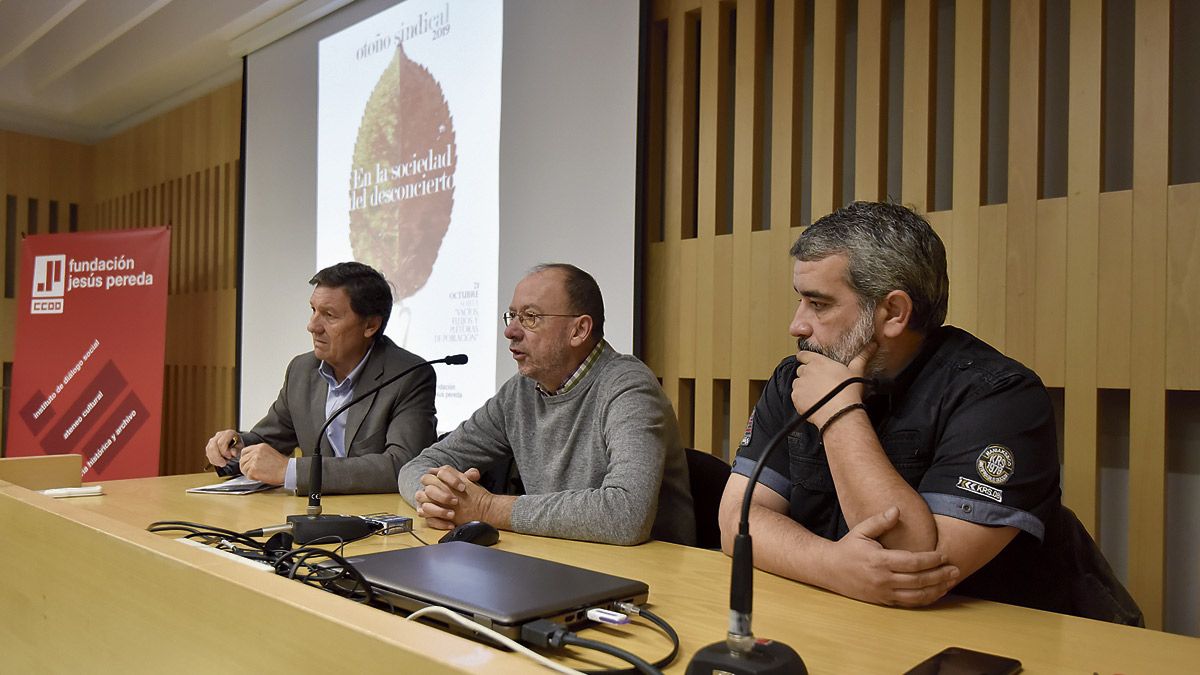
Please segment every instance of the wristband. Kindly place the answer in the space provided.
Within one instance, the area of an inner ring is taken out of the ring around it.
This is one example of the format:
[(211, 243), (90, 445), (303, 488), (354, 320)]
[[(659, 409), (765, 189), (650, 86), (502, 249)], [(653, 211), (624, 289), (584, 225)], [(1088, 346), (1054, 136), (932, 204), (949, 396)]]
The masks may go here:
[(839, 410), (826, 420), (826, 421), (819, 429), (820, 436), (823, 436), (828, 428), (835, 422), (853, 410), (858, 409), (866, 410), (865, 405), (860, 402), (848, 405)]

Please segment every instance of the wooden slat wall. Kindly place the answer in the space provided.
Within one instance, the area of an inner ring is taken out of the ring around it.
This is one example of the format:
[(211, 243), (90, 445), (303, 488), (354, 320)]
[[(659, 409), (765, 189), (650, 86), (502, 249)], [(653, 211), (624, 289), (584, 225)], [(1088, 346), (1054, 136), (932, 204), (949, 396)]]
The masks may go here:
[[(1166, 556), (1165, 511), (1167, 391), (1200, 389), (1200, 311), (1193, 300), (1200, 291), (1200, 184), (1168, 185), (1171, 4), (1168, 0), (1140, 0), (1135, 4), (1133, 190), (1103, 193), (1104, 0), (1070, 0), (1069, 37), (1066, 195), (1042, 195), (1046, 60), (1045, 0), (1009, 0), (1007, 59), (1007, 203), (986, 204), (989, 5), (975, 0), (954, 3), (953, 44), (937, 44), (938, 0), (655, 0), (651, 14), (662, 46), (661, 85), (650, 92), (661, 112), (663, 141), (651, 148), (649, 173), (664, 177), (647, 208), (661, 213), (663, 237), (648, 236), (645, 276), (645, 359), (659, 375), (679, 414), (686, 441), (720, 456), (737, 445), (746, 416), (777, 361), (795, 348), (786, 332), (793, 305), (787, 249), (806, 223), (855, 198), (886, 197), (888, 162), (899, 162), (901, 201), (925, 213), (948, 247), (951, 281), (950, 323), (967, 328), (1038, 371), (1048, 385), (1064, 389), (1064, 500), (1096, 534), (1099, 520), (1098, 392), (1103, 387), (1130, 391), (1129, 585), (1153, 627), (1162, 627)], [(952, 134), (936, 139), (938, 57), (953, 64)], [(893, 12), (903, 15), (903, 64), (889, 70), (888, 25)], [(928, 213), (939, 173), (952, 180), (951, 209)], [(902, 114), (901, 158), (887, 157), (888, 118)], [(846, 80), (845, 48), (850, 30), (856, 30), (856, 73)], [(935, 167), (935, 144), (951, 141), (953, 167)], [(903, 110), (887, 110), (888, 87), (902, 86)], [(841, 195), (843, 166), (852, 171), (854, 195)], [(856, 86), (854, 115), (845, 116), (846, 86)], [(853, 124), (853, 158), (843, 144), (842, 125)], [(758, 222), (764, 185), (768, 186), (767, 223)], [(804, 133), (811, 133), (809, 169), (804, 173)], [(686, 26), (700, 21), (698, 50)], [(730, 23), (736, 25), (736, 54), (730, 55)], [(690, 220), (693, 188), (699, 196), (694, 221)], [(731, 193), (733, 223), (723, 220)], [(763, 178), (764, 153), (769, 153), (769, 181)], [(811, 78), (811, 100), (804, 101), (805, 78)], [(813, 63), (803, 62), (808, 39)], [(903, 82), (887, 82), (897, 68)]]
[[(1130, 531), (1130, 587), (1150, 617), (1161, 616), (1164, 601), (1162, 587), (1165, 574), (1165, 541), (1166, 425), (1167, 223), (1169, 218), (1167, 207), (1169, 106), (1163, 104), (1169, 97), (1170, 55), (1170, 0), (1143, 0), (1135, 5), (1134, 50), (1134, 117), (1132, 277), (1131, 294), (1138, 304), (1138, 365), (1130, 373), (1130, 522), (1139, 524)], [(1141, 526), (1152, 522), (1156, 527)]]
[[(4, 293), (5, 278), (11, 273), (13, 282), (12, 290), (15, 297), (19, 278), (21, 236), (30, 233), (31, 199), (37, 202), (32, 214), (37, 224), (36, 232), (42, 234), (50, 232), (50, 202), (57, 202), (57, 232), (68, 232), (71, 207), (76, 208), (78, 229), (86, 229), (90, 224), (90, 207), (92, 200), (93, 151), (90, 147), (75, 143), (32, 136), (0, 130), (0, 362), (11, 364), (14, 360), (15, 299)], [(11, 251), (8, 242), (8, 200), (15, 200), (16, 209)], [(7, 403), (9, 391), (0, 388), (0, 407)], [(6, 262), (11, 257), (11, 268)], [(7, 442), (0, 439), (0, 446)]]
[(241, 82), (225, 87), (101, 143), (95, 147), (95, 230), (128, 229), (165, 225), (172, 227), (162, 441), (160, 470), (163, 475), (198, 471), (204, 468), (203, 444), (215, 430), (232, 426), (236, 418), (236, 307), (238, 272), (237, 210), (239, 185)]
[[(130, 229), (162, 225), (172, 226), (162, 440), (161, 474), (194, 472), (204, 468), (203, 445), (214, 430), (232, 425), (235, 419), (238, 176), (240, 157), (241, 88), (237, 82), (94, 146), (40, 138), (0, 131), (0, 235), (7, 226), (5, 208), (7, 194), (17, 197), (17, 232), (28, 232), (28, 199), (37, 199), (38, 233), (49, 232), (49, 201), (58, 201), (59, 231), (66, 231), (70, 205), (78, 205), (78, 230)], [(13, 361), (14, 300), (5, 297), (0, 300), (0, 361)], [(0, 236), (0, 283), (5, 273), (5, 237)]]

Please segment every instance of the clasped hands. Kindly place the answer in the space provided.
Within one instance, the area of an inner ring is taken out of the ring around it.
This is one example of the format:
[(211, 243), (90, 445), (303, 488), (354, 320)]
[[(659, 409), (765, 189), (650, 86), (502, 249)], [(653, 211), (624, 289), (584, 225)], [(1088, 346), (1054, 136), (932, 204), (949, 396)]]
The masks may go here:
[(947, 555), (941, 551), (912, 552), (905, 550), (884, 548), (877, 539), (899, 523), (899, 509), (892, 507), (885, 511), (860, 522), (838, 541), (829, 543), (824, 560), (823, 586), (842, 595), (870, 603), (903, 607), (921, 607), (931, 604), (946, 594), (959, 581), (960, 569), (948, 561)]
[(423, 487), (415, 495), (418, 515), (425, 518), (428, 526), (437, 529), (451, 529), (459, 524), (475, 520), (488, 521), (487, 515), (495, 495), (478, 484), (481, 474), (478, 468), (470, 468), (462, 472), (448, 464), (440, 467), (428, 469), (420, 481)]

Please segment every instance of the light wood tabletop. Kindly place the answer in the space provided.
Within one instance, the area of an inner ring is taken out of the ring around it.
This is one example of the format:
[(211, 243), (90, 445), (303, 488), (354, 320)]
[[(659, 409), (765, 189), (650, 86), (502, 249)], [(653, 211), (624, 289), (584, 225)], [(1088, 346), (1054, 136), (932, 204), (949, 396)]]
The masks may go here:
[[(376, 642), (417, 657), (434, 655), (434, 669), (499, 672), (537, 669), (532, 663), (504, 653), (271, 575), (230, 569), (240, 566), (141, 531), (154, 520), (185, 520), (241, 531), (285, 522), (286, 516), (304, 512), (305, 500), (279, 490), (242, 496), (185, 493), (186, 488), (216, 482), (211, 474), (105, 482), (103, 496), (53, 500), (0, 482), (0, 517), (40, 522), (39, 510), (84, 526), (87, 531), (59, 535), (79, 538), (72, 545), (87, 550), (101, 532), (156, 554), (139, 569), (150, 577), (165, 559), (185, 562), (190, 570), (180, 577), (190, 590), (178, 589), (180, 613), (196, 607), (198, 588), (206, 588), (205, 572), (236, 584), (219, 592), (232, 596), (253, 589), (287, 605), (279, 609), (268, 601), (246, 600), (246, 609), (265, 611), (265, 618), (235, 613), (220, 619), (222, 605), (201, 607), (219, 622), (209, 634), (191, 636), (195, 656), (209, 652), (214, 640), (225, 645), (268, 643), (279, 649), (293, 649), (295, 630), (315, 629), (307, 623), (293, 621), (286, 611), (324, 619), (364, 645)], [(1017, 658), (1028, 673), (1149, 673), (1194, 672), (1200, 660), (1200, 641), (1192, 638), (952, 596), (927, 609), (913, 610), (873, 606), (758, 571), (755, 578), (754, 631), (758, 637), (780, 640), (797, 650), (813, 673), (900, 673), (947, 646), (958, 646)], [(721, 553), (658, 542), (623, 547), (503, 533), (497, 548), (642, 580), (650, 586), (649, 608), (673, 625), (681, 637), (681, 653), (667, 672), (682, 672), (693, 654), (704, 645), (724, 639), (728, 612), (729, 559)], [(643, 620), (627, 626), (584, 629), (580, 635), (614, 644), (653, 661), (669, 652), (668, 639)], [(325, 496), (325, 513), (358, 514), (385, 512), (415, 516), (398, 495)], [(347, 555), (420, 545), (411, 535), (374, 536), (346, 547)], [(5, 525), (0, 538), (10, 562), (29, 530)], [(585, 655), (565, 662), (579, 668), (617, 665), (611, 658)], [(0, 582), (0, 600), (36, 603), (5, 581)], [(371, 661), (376, 652), (360, 646), (359, 666), (384, 669), (384, 664)], [(429, 529), (417, 518), (415, 532), (431, 544), (443, 533)], [(86, 613), (126, 615), (129, 609), (88, 607)], [(262, 631), (263, 621), (279, 621), (279, 631)], [(13, 628), (0, 628), (0, 649)], [(41, 576), (79, 574), (48, 569)], [(103, 567), (104, 561), (90, 560), (86, 565)], [(90, 587), (83, 582), (77, 592), (86, 594)]]

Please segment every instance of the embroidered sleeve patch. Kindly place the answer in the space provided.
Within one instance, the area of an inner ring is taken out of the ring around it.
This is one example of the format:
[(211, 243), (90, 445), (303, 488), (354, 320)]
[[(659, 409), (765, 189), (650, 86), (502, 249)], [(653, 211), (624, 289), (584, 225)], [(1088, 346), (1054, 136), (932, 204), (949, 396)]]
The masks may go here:
[(959, 476), (956, 488), (990, 499), (1002, 504), (1003, 491), (996, 488)]
[(981, 453), (977, 459), (976, 464), (978, 475), (984, 480), (994, 485), (1002, 485), (1010, 479), (1015, 470), (1015, 462), (1012, 452), (1003, 445), (989, 445)]

